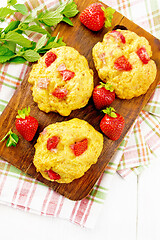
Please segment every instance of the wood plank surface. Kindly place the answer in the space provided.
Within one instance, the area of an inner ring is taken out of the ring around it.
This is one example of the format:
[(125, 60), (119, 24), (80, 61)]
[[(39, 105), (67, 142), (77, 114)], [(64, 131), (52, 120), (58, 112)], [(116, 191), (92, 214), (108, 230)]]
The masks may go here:
[[(158, 83), (160, 76), (160, 41), (150, 34), (117, 12), (115, 12), (112, 24), (112, 28), (102, 30), (94, 33), (81, 24), (79, 20), (79, 14), (73, 19), (74, 27), (70, 27), (64, 23), (59, 24), (53, 33), (54, 37), (58, 32), (60, 37), (62, 36), (67, 45), (73, 47), (86, 57), (89, 63), (90, 68), (93, 68), (94, 74), (95, 86), (99, 81), (98, 75), (95, 69), (91, 54), (92, 48), (98, 41), (102, 41), (104, 35), (108, 30), (120, 28), (126, 28), (137, 33), (139, 35), (147, 38), (152, 48), (153, 54), (152, 58), (156, 63), (158, 72), (156, 79), (145, 95), (129, 100), (122, 100), (117, 98), (111, 105), (125, 118), (125, 127), (121, 136), (117, 141), (113, 141), (104, 136), (104, 146), (101, 154), (96, 164), (92, 165), (90, 169), (85, 173), (83, 177), (79, 178), (68, 184), (60, 184), (55, 182), (51, 182), (43, 178), (41, 174), (37, 173), (33, 164), (34, 146), (39, 135), (43, 128), (52, 123), (71, 119), (75, 117), (88, 121), (96, 130), (100, 131), (99, 124), (104, 114), (96, 110), (93, 103), (92, 98), (90, 100), (87, 106), (82, 109), (73, 111), (68, 117), (63, 117), (56, 113), (50, 113), (46, 114), (38, 109), (37, 104), (33, 102), (32, 94), (30, 88), (30, 86), (27, 81), (28, 77), (28, 73), (22, 83), (18, 88), (9, 103), (0, 117), (0, 140), (11, 127), (16, 134), (17, 132), (15, 125), (15, 119), (18, 110), (28, 106), (32, 107), (31, 108), (32, 117), (36, 117), (39, 123), (39, 128), (32, 142), (28, 142), (21, 137), (16, 147), (7, 148), (4, 142), (0, 143), (0, 155), (2, 158), (27, 174), (40, 181), (66, 197), (73, 200), (79, 200), (87, 196), (100, 176), (103, 172), (114, 153), (128, 131), (134, 122), (139, 113), (148, 101)], [(81, 1), (75, 0), (78, 6), (80, 12), (95, 1), (91, 0), (83, 0)]]

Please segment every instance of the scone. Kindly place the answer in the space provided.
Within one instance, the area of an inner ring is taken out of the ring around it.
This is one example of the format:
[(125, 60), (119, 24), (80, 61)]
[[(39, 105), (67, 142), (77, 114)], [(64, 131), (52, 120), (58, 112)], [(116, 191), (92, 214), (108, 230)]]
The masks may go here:
[(110, 83), (114, 87), (117, 97), (124, 99), (130, 99), (145, 94), (148, 89), (152, 83), (155, 79), (157, 70), (156, 65), (154, 61), (150, 59), (152, 55), (151, 47), (148, 42), (146, 38), (138, 36), (137, 34), (128, 30), (114, 30), (104, 35), (103, 42), (99, 42), (93, 47), (92, 52), (95, 65), (98, 72), (99, 77), (102, 81)]
[(52, 49), (39, 59), (38, 63), (34, 65), (30, 73), (28, 81), (32, 85), (33, 97), (34, 101), (38, 104), (39, 109), (47, 113), (51, 111), (58, 112), (60, 115), (67, 116), (71, 113), (72, 110), (78, 109), (84, 107), (87, 103), (92, 94), (93, 88), (93, 71), (89, 68), (88, 63), (85, 57), (81, 55), (78, 51), (71, 47), (65, 46), (60, 47)]
[(35, 166), (37, 171), (41, 173), (44, 178), (51, 181), (56, 181), (60, 183), (67, 183), (71, 182), (75, 179), (80, 178), (91, 166), (91, 165), (96, 163), (99, 156), (102, 150), (103, 146), (103, 135), (97, 131), (88, 123), (86, 121), (75, 118), (68, 121), (58, 122), (50, 125), (46, 127), (40, 135), (35, 146), (35, 154), (33, 162)]

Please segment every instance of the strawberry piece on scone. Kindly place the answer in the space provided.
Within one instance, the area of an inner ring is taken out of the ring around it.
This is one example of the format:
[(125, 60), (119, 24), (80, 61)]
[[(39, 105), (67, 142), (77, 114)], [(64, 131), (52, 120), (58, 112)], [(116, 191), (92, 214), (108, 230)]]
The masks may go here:
[(52, 150), (56, 148), (60, 140), (60, 138), (58, 136), (54, 136), (52, 137), (47, 140), (47, 148), (48, 150)]
[(94, 88), (93, 93), (93, 99), (95, 106), (98, 110), (103, 109), (103, 108), (108, 106), (114, 101), (115, 97), (115, 92), (112, 86), (108, 83), (104, 83), (100, 82), (100, 85), (98, 85)]
[(77, 156), (80, 156), (81, 155), (87, 150), (88, 146), (88, 139), (84, 138), (86, 139), (84, 139), (81, 141), (79, 141), (72, 145), (70, 147), (74, 153), (76, 157)]
[(52, 93), (52, 95), (58, 98), (59, 99), (63, 99), (67, 96), (68, 92), (69, 91), (65, 88), (61, 88), (59, 87), (55, 89)]
[(124, 126), (125, 122), (123, 117), (119, 114), (115, 112), (114, 108), (110, 107), (105, 110), (102, 111), (106, 114), (105, 115), (102, 119), (100, 123), (100, 127), (102, 131), (106, 136), (112, 140), (118, 140), (122, 133)]
[(45, 59), (45, 61), (46, 67), (48, 67), (56, 60), (57, 56), (55, 53), (51, 52), (47, 52), (46, 55), (47, 55)]
[(15, 117), (17, 118), (15, 123), (17, 131), (23, 136), (23, 138), (27, 140), (27, 141), (31, 141), (35, 135), (36, 132), (38, 127), (38, 121), (34, 117), (30, 116), (30, 107), (27, 108), (29, 109), (25, 108), (21, 110), (18, 110), (18, 115)]
[(142, 47), (138, 49), (136, 53), (137, 53), (138, 57), (139, 57), (143, 64), (148, 64), (148, 63), (150, 60), (150, 58), (145, 48), (146, 47)]
[(72, 79), (74, 77), (75, 73), (71, 71), (66, 69), (67, 70), (60, 71), (60, 73), (62, 76), (64, 81), (66, 81)]
[(126, 40), (122, 33), (118, 31), (114, 30), (112, 31), (108, 34), (112, 36), (117, 40), (119, 40), (119, 38), (124, 45), (126, 42)]
[(50, 179), (53, 180), (59, 180), (61, 178), (59, 174), (50, 169), (50, 170), (45, 171), (47, 172)]
[(123, 71), (128, 71), (132, 70), (132, 66), (126, 57), (124, 55), (118, 58), (114, 61), (114, 66), (116, 70)]

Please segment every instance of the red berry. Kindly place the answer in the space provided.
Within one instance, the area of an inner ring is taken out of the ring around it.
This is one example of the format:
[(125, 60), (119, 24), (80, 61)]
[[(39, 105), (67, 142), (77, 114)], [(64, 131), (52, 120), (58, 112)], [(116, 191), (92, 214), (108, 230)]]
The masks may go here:
[(115, 97), (115, 93), (111, 85), (107, 84), (101, 83), (101, 85), (96, 86), (93, 91), (93, 99), (95, 106), (98, 110), (102, 109), (107, 106), (108, 106), (114, 101)]
[(60, 140), (60, 138), (56, 136), (54, 136), (50, 138), (47, 140), (47, 149), (50, 150), (55, 149), (57, 146)]
[(150, 60), (150, 58), (145, 48), (146, 47), (142, 47), (138, 49), (136, 53), (137, 53), (138, 57), (139, 57), (143, 64), (147, 64)]
[(61, 71), (60, 72), (61, 76), (62, 75), (64, 81), (66, 81), (72, 79), (74, 77), (75, 73), (69, 70), (63, 70)]
[(56, 88), (52, 93), (52, 95), (58, 98), (58, 99), (62, 99), (66, 97), (68, 93), (68, 90), (65, 88)]
[(27, 108), (20, 110), (18, 110), (18, 115), (15, 123), (17, 131), (23, 136), (23, 138), (27, 140), (27, 141), (31, 141), (35, 135), (36, 132), (38, 127), (38, 123), (37, 119), (36, 119), (33, 117), (29, 115), (30, 111), (30, 110), (29, 106), (27, 110)]
[(126, 42), (125, 38), (121, 32), (114, 30), (112, 31), (108, 34), (114, 37), (114, 38), (118, 40), (119, 38), (124, 45)]
[(93, 31), (98, 31), (104, 26), (105, 20), (105, 12), (100, 8), (104, 6), (100, 3), (93, 3), (83, 11), (80, 15), (80, 19), (81, 23), (85, 25), (88, 28)]
[[(118, 140), (123, 130), (125, 122), (124, 123), (124, 118), (119, 114), (114, 112), (113, 113), (114, 109), (110, 107), (105, 110), (104, 111), (105, 115), (102, 119), (100, 123), (100, 127), (102, 131), (106, 136), (112, 140)], [(109, 113), (106, 113), (107, 112)]]
[(88, 139), (84, 139), (84, 140), (77, 142), (69, 147), (73, 150), (73, 151), (75, 155), (76, 156), (80, 156), (81, 155), (87, 150), (88, 146)]
[(45, 59), (45, 63), (48, 68), (55, 60), (56, 60), (57, 56), (55, 53), (51, 52), (47, 52), (46, 55), (47, 55)]
[(129, 62), (127, 58), (123, 55), (123, 56), (120, 57), (115, 60), (114, 65), (115, 69), (120, 71), (125, 70), (123, 71), (128, 71), (132, 70), (132, 66)]
[(45, 171), (47, 172), (50, 179), (53, 180), (59, 180), (61, 178), (59, 174), (50, 169), (51, 170)]

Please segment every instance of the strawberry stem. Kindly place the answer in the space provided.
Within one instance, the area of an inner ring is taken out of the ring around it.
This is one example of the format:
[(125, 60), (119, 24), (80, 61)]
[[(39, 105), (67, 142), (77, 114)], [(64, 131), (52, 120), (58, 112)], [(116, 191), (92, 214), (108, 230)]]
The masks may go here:
[(26, 116), (29, 116), (30, 112), (30, 107), (27, 108), (29, 109), (25, 108), (21, 110), (18, 110), (18, 116), (17, 114), (16, 118), (20, 118), (25, 119)]
[(115, 109), (113, 107), (109, 107), (101, 111), (108, 115), (114, 118), (118, 117), (117, 116), (115, 112)]

